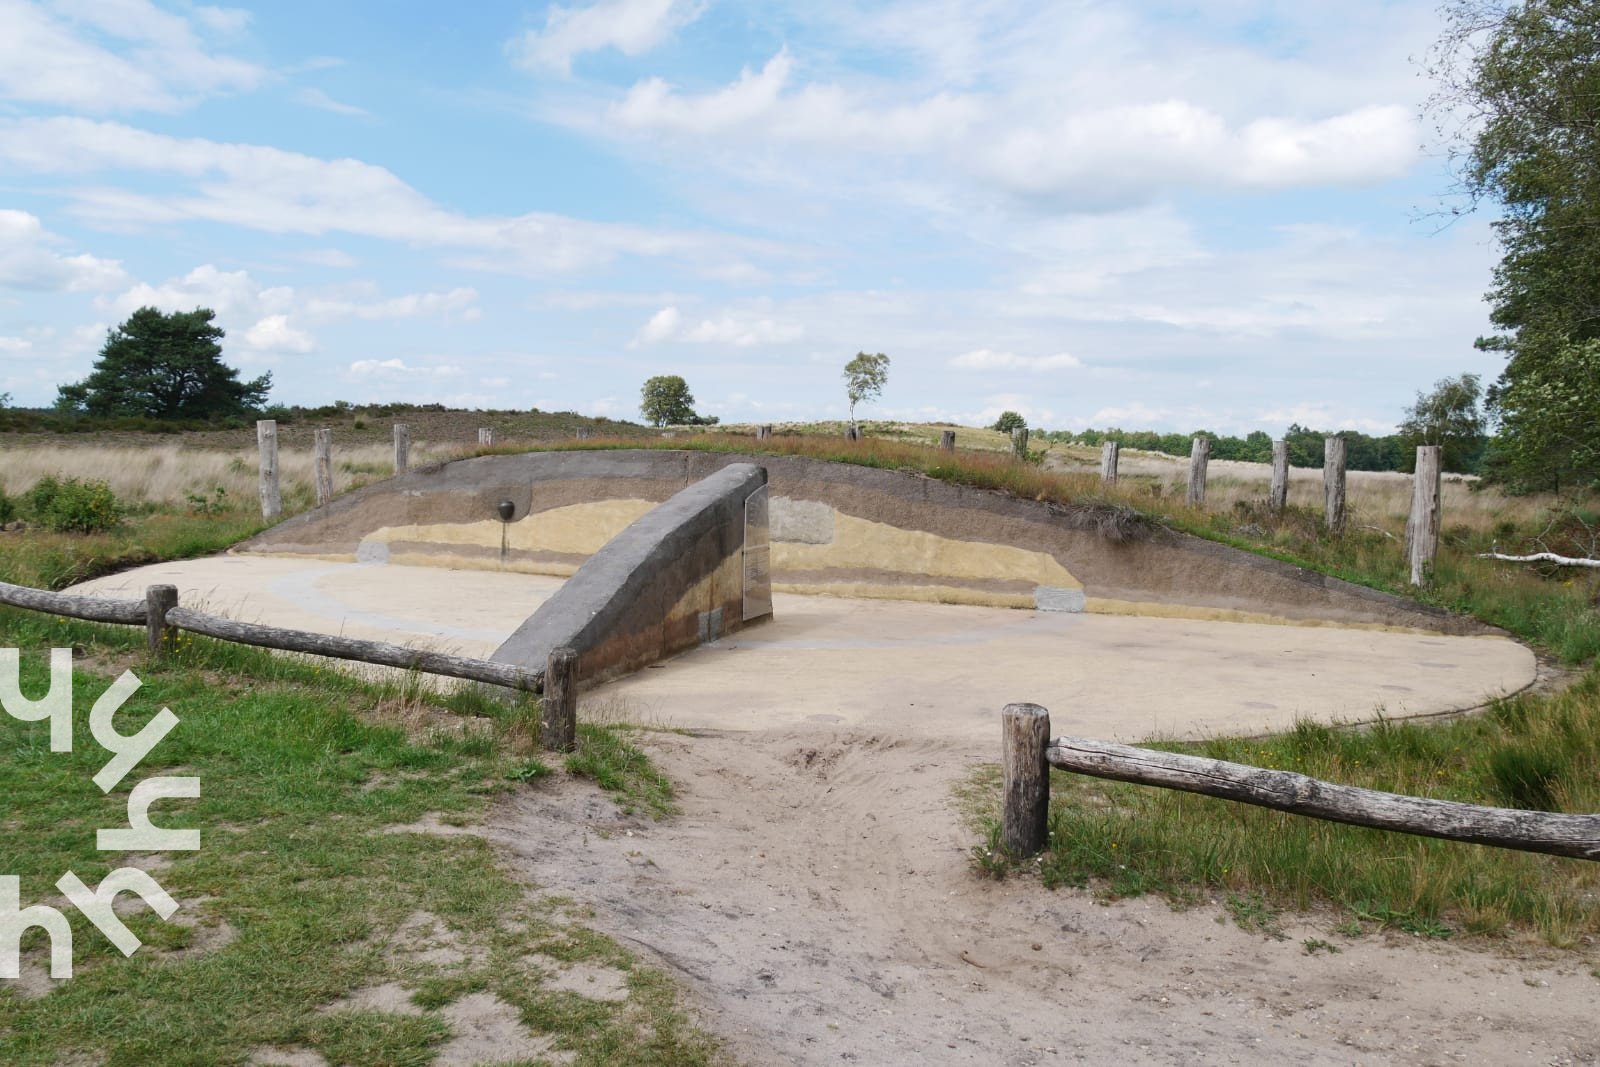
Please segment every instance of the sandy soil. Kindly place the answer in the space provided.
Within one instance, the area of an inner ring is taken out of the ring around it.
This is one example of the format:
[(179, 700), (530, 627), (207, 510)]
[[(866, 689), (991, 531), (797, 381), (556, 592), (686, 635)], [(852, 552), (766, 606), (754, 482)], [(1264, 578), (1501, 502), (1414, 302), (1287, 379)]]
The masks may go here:
[[(977, 759), (966, 744), (932, 739), (909, 741), (871, 733), (802, 729), (750, 733), (648, 734), (643, 743), (679, 786), (682, 815), (660, 823), (622, 814), (592, 786), (570, 779), (538, 784), (505, 803), (491, 817), (488, 834), (529, 877), (594, 909), (596, 923), (677, 973), (699, 1002), (704, 1021), (742, 1062), (761, 1064), (1305, 1063), (1309, 1064), (1588, 1063), (1600, 1060), (1592, 1007), (1600, 993), (1591, 958), (1421, 942), (1402, 935), (1343, 938), (1326, 918), (1289, 922), (1282, 941), (1241, 931), (1211, 905), (1178, 914), (1157, 898), (1102, 905), (1082, 891), (1048, 891), (1026, 876), (999, 883), (978, 878), (967, 861), (973, 838), (951, 796)], [(1328, 939), (1341, 951), (1307, 956), (1303, 940)]]

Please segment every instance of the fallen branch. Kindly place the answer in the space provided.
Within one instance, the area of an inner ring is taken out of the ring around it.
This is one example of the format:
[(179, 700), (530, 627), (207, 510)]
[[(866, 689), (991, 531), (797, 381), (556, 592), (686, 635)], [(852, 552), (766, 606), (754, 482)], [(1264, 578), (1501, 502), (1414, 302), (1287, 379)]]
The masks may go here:
[(1511, 555), (1492, 552), (1477, 554), (1477, 558), (1490, 559), (1512, 562), (1549, 562), (1561, 565), (1594, 568), (1600, 568), (1600, 559), (1562, 556), (1551, 552), (1543, 552), (1524, 555)]

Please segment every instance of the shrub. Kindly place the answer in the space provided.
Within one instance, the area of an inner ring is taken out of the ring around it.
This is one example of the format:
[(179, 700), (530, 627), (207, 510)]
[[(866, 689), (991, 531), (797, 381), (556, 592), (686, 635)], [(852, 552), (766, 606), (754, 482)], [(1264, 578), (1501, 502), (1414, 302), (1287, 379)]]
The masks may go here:
[(17, 502), (0, 487), (0, 524), (10, 523), (17, 517)]
[(72, 477), (64, 479), (47, 476), (38, 481), (28, 493), (29, 508), (35, 521), (49, 529), (64, 532), (92, 533), (109, 529), (120, 524), (123, 508), (105, 481), (85, 481)]
[(992, 425), (992, 429), (1004, 433), (1008, 433), (1026, 426), (1025, 418), (1019, 412), (1008, 410), (1000, 415), (996, 422)]

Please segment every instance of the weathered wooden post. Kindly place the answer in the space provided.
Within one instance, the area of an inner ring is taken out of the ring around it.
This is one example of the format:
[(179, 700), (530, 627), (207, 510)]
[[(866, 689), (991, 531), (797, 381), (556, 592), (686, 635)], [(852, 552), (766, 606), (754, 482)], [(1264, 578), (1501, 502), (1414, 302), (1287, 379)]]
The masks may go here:
[(1014, 856), (1032, 855), (1043, 849), (1048, 837), (1049, 778), (1046, 751), (1049, 743), (1050, 725), (1048, 710), (1032, 703), (1013, 703), (1005, 706), (1002, 712), (1003, 749), (1002, 760), (1003, 780), (1002, 847)]
[(409, 427), (404, 424), (394, 424), (393, 429), (394, 459), (394, 471), (397, 475), (406, 473), (408, 469), (409, 447)]
[(542, 701), (541, 742), (545, 749), (558, 752), (572, 752), (576, 746), (577, 670), (578, 654), (572, 647), (562, 646), (552, 650), (547, 659)]
[(492, 446), (494, 443), (494, 432), (492, 427), (480, 427), (478, 430), (478, 442), (480, 446)]
[(329, 503), (333, 495), (332, 440), (332, 428), (319, 428), (314, 431), (314, 470), (317, 506), (323, 506)]
[(1011, 431), (1012, 450), (1016, 458), (1023, 459), (1028, 458), (1028, 451), (1029, 429), (1025, 426), (1019, 426)]
[[(589, 427), (578, 427), (575, 432), (575, 435), (578, 440), (585, 440), (589, 439), (591, 435), (591, 431)], [(672, 436), (669, 434), (663, 436)]]
[(1328, 530), (1341, 533), (1345, 525), (1346, 499), (1346, 443), (1344, 438), (1336, 436), (1325, 438), (1324, 484), (1325, 496), (1325, 520)]
[(1112, 484), (1117, 483), (1120, 448), (1119, 441), (1107, 440), (1102, 445), (1100, 464), (1100, 476), (1103, 483)]
[(955, 451), (955, 444), (956, 434), (954, 430), (945, 430), (941, 432), (939, 448), (944, 451), (951, 452)]
[(1191, 506), (1198, 506), (1204, 503), (1206, 487), (1207, 467), (1212, 444), (1209, 438), (1197, 436), (1192, 439), (1187, 495), (1187, 503)]
[(1288, 443), (1286, 439), (1272, 441), (1272, 469), (1269, 496), (1269, 509), (1274, 513), (1280, 513), (1286, 508), (1289, 473), (1289, 462)]
[(275, 420), (258, 420), (257, 425), (260, 475), (259, 492), (263, 518), (269, 521), (277, 518), (282, 511), (279, 480), (277, 434)]
[(1410, 583), (1418, 588), (1426, 584), (1429, 571), (1436, 557), (1441, 516), (1441, 445), (1417, 447), (1412, 502), (1406, 532), (1406, 550), (1410, 571)]
[(767, 440), (771, 439), (773, 432), (773, 427), (769, 424), (764, 424), (757, 427), (757, 431), (756, 436), (757, 440)]
[(147, 645), (150, 656), (156, 659), (175, 650), (177, 630), (166, 623), (166, 612), (178, 605), (178, 589), (172, 585), (151, 585), (146, 590)]

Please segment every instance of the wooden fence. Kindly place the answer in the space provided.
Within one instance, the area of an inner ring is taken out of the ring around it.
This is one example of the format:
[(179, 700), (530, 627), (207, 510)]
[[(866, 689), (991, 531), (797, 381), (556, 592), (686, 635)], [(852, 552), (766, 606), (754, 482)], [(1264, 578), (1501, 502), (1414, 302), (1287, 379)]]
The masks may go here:
[(1327, 782), (1295, 773), (1072, 737), (1050, 738), (1049, 711), (1034, 704), (1009, 704), (1002, 713), (1003, 751), (1002, 845), (1016, 855), (1030, 855), (1043, 849), (1048, 835), (1049, 767), (1089, 776), (1202, 794), (1335, 822), (1517, 850), (1600, 861), (1600, 815), (1555, 813), (1486, 807), (1382, 792)]
[(179, 606), (176, 586), (164, 585), (148, 586), (144, 601), (112, 599), (54, 592), (0, 582), (0, 604), (95, 622), (145, 626), (151, 655), (159, 656), (171, 651), (177, 631), (186, 631), (229, 642), (340, 659), (484, 683), (544, 696), (541, 732), (547, 747), (570, 752), (575, 742), (577, 652), (565, 647), (552, 650), (544, 671), (531, 671), (515, 665), (457, 656), (386, 643), (241, 622)]

